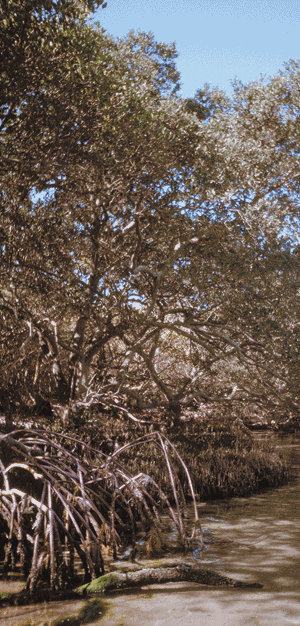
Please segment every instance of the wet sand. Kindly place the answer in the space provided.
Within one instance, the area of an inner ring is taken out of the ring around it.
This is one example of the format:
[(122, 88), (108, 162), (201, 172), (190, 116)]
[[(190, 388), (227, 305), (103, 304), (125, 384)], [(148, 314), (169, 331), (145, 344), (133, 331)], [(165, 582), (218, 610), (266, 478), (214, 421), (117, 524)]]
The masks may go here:
[[(107, 609), (105, 615), (93, 622), (93, 626), (288, 626), (300, 624), (300, 597), (296, 598), (287, 597), (284, 592), (272, 592), (265, 590), (216, 589), (208, 588), (190, 583), (174, 583), (161, 586), (151, 586), (141, 589), (139, 593), (129, 593), (107, 598)], [(42, 626), (47, 622), (64, 616), (76, 614), (83, 604), (82, 600), (77, 602), (49, 603), (43, 605), (24, 607), (11, 607), (1, 610), (0, 621), (0, 626)]]

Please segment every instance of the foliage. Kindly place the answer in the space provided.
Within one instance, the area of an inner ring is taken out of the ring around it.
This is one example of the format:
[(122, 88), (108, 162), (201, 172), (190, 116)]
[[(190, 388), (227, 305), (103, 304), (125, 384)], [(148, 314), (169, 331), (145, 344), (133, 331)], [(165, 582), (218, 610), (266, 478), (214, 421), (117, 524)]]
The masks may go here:
[(290, 61), (275, 77), (246, 85), (236, 82), (231, 102), (222, 92), (204, 86), (193, 99), (184, 100), (178, 96), (179, 76), (175, 66), (176, 48), (155, 42), (153, 34), (132, 33), (118, 42), (87, 21), (87, 9), (93, 10), (94, 3), (44, 2), (16, 3), (12, 0), (4, 4), (3, 49), (4, 80), (0, 106), (1, 122), (0, 304), (3, 322), (1, 330), (1, 405), (8, 418), (12, 412), (39, 409), (49, 401), (68, 418), (96, 402), (136, 419), (137, 413), (159, 406), (168, 408), (178, 423), (179, 411), (196, 399), (231, 406), (253, 401), (281, 411), (298, 413), (298, 254), (297, 250), (299, 193), (299, 62)]
[[(31, 595), (44, 577), (52, 589), (61, 588), (72, 580), (77, 558), (89, 579), (103, 572), (103, 545), (107, 543), (115, 556), (119, 545), (131, 532), (133, 558), (138, 526), (159, 528), (161, 511), (169, 512), (184, 545), (187, 541), (183, 511), (187, 484), (194, 499), (196, 523), (197, 510), (187, 458), (198, 490), (203, 492), (203, 479), (214, 471), (219, 484), (214, 496), (240, 490), (232, 470), (237, 458), (243, 490), (249, 481), (271, 480), (273, 468), (284, 480), (285, 468), (274, 458), (265, 462), (263, 453), (254, 453), (246, 440), (232, 452), (233, 430), (226, 454), (209, 444), (204, 451), (201, 469), (196, 442), (205, 442), (208, 433), (188, 423), (188, 437), (180, 411), (204, 403), (210, 429), (215, 421), (209, 407), (216, 407), (220, 427), (215, 439), (227, 438), (226, 415), (242, 414), (247, 403), (297, 417), (299, 410), (299, 135), (299, 62), (291, 61), (275, 77), (246, 85), (236, 82), (232, 99), (206, 85), (191, 99), (180, 98), (175, 46), (156, 42), (152, 33), (131, 33), (117, 41), (89, 21), (89, 12), (102, 3), (95, 0), (7, 0), (1, 4), (0, 59), (3, 71), (0, 99), (0, 313), (0, 406), (7, 419), (7, 433), (12, 427), (12, 416), (27, 420), (33, 412), (56, 418), (56, 432), (20, 430), (1, 436), (1, 529), (7, 536), (5, 572), (19, 561)], [(86, 427), (93, 418), (98, 431), (102, 430), (103, 414), (130, 421), (132, 432), (106, 455), (92, 440), (89, 444), (58, 430)], [(149, 473), (140, 472), (144, 455), (148, 461)], [(141, 430), (133, 442), (132, 435), (137, 425)], [(171, 438), (164, 431), (171, 425)], [(137, 465), (130, 471), (133, 456)]]
[[(215, 499), (247, 495), (256, 492), (261, 488), (274, 487), (286, 483), (291, 475), (286, 463), (277, 452), (273, 450), (265, 443), (258, 442), (244, 425), (242, 419), (236, 415), (234, 409), (221, 411), (219, 406), (208, 408), (204, 403), (197, 409), (185, 410), (175, 432), (165, 425), (168, 423), (167, 415), (152, 415), (152, 424), (144, 424), (137, 422), (131, 425), (129, 431), (126, 418), (120, 419), (101, 413), (81, 425), (81, 432), (87, 442), (92, 441), (111, 454), (118, 450), (122, 450), (122, 461), (135, 476), (143, 467), (143, 472), (150, 476), (159, 484), (168, 497), (172, 499), (171, 485), (168, 479), (168, 475), (162, 465), (160, 449), (149, 439), (143, 443), (143, 435), (146, 427), (150, 430), (155, 429), (168, 433), (168, 437), (188, 468), (195, 492), (201, 501), (211, 498)], [(174, 451), (168, 446), (169, 459), (175, 474), (181, 485), (185, 494), (189, 493), (189, 486), (186, 474)], [(140, 441), (140, 445), (131, 448), (129, 444), (132, 439)]]

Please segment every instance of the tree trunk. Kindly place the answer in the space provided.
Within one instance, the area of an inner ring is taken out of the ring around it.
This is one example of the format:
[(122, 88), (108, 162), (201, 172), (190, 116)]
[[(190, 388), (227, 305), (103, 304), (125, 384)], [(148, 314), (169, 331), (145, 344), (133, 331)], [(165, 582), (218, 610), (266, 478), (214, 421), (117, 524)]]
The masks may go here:
[(235, 580), (211, 570), (203, 569), (198, 569), (186, 564), (172, 567), (163, 567), (142, 569), (137, 571), (124, 573), (118, 572), (112, 572), (90, 582), (74, 590), (80, 594), (87, 595), (101, 593), (107, 590), (114, 590), (153, 584), (160, 584), (170, 582), (186, 581), (215, 586), (228, 586), (238, 588), (262, 588), (262, 584), (244, 582)]
[(181, 407), (180, 402), (179, 402), (174, 401), (169, 403), (169, 405), (168, 409), (173, 423), (173, 427), (175, 431), (177, 431), (181, 423), (180, 417), (181, 413)]
[[(36, 588), (34, 592), (34, 602), (43, 601), (74, 599), (91, 595), (103, 594), (106, 591), (119, 590), (153, 584), (161, 584), (171, 582), (195, 582), (199, 584), (210, 585), (216, 587), (222, 586), (236, 588), (251, 588), (260, 589), (264, 586), (259, 583), (252, 583), (235, 580), (211, 570), (195, 568), (186, 564), (172, 567), (166, 567), (148, 568), (132, 572), (123, 573), (115, 571), (100, 577), (73, 590), (70, 589), (58, 590), (52, 593), (50, 589), (44, 587)], [(17, 593), (7, 594), (4, 601), (10, 604), (18, 605), (27, 604), (32, 600), (26, 588)]]

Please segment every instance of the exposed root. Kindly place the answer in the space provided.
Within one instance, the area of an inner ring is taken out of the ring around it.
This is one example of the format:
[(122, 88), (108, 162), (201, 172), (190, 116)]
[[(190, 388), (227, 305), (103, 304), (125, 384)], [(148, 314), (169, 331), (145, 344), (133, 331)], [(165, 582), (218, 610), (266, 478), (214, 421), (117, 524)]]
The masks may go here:
[[(18, 430), (0, 437), (0, 476), (2, 480), (0, 495), (0, 522), (4, 531), (6, 547), (4, 565), (4, 575), (18, 566), (26, 577), (26, 589), (29, 599), (35, 593), (38, 586), (43, 583), (48, 584), (51, 592), (70, 587), (74, 581), (76, 569), (84, 570), (86, 583), (104, 574), (103, 549), (109, 545), (114, 559), (122, 543), (131, 536), (132, 554), (134, 558), (138, 527), (148, 530), (155, 527), (157, 536), (162, 525), (161, 513), (167, 513), (175, 523), (183, 548), (188, 542), (182, 510), (182, 490), (174, 468), (169, 458), (168, 449), (174, 447), (164, 435), (157, 433), (146, 435), (129, 446), (153, 441), (161, 451), (175, 502), (174, 508), (160, 487), (151, 477), (140, 472), (134, 477), (120, 461), (122, 449), (110, 456), (66, 435), (44, 431)], [(189, 482), (194, 504), (196, 526), (199, 527), (196, 503), (191, 481), (185, 463), (177, 455)]]

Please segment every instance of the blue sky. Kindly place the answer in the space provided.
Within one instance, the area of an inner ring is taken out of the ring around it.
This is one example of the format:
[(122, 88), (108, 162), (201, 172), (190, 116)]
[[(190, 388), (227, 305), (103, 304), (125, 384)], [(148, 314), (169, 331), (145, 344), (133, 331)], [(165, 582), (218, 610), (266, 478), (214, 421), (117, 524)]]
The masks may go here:
[(181, 74), (181, 95), (185, 97), (193, 96), (197, 88), (207, 82), (231, 93), (230, 81), (237, 77), (245, 83), (257, 79), (262, 75), (274, 75), (289, 58), (300, 58), (300, 0), (107, 0), (107, 7), (97, 11), (97, 19), (106, 30), (115, 37), (126, 35), (130, 29), (152, 31), (158, 41), (170, 42), (175, 41), (179, 55), (177, 66)]

